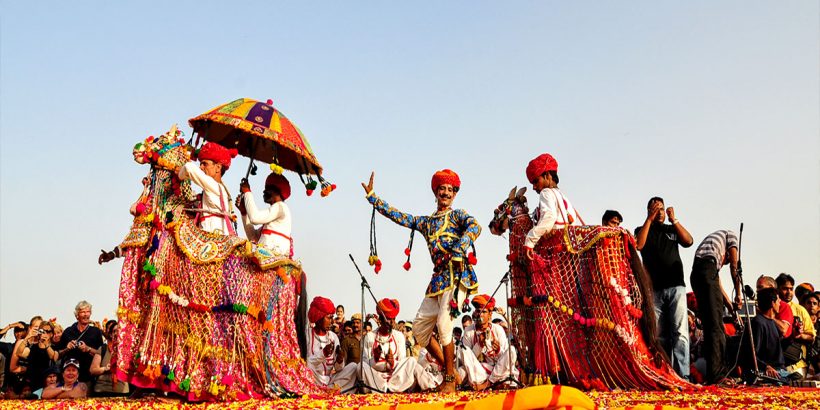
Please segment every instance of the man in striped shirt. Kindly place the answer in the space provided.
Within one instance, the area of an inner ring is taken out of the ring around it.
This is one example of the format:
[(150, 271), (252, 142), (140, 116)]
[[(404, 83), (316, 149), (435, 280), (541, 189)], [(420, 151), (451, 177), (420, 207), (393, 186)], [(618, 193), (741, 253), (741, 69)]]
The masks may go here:
[[(697, 248), (690, 278), (690, 282), (698, 303), (698, 316), (703, 324), (704, 342), (704, 355), (707, 361), (707, 383), (718, 383), (728, 370), (724, 366), (724, 353), (726, 345), (726, 339), (723, 327), (723, 314), (725, 305), (730, 311), (739, 307), (741, 298), (738, 271), (738, 237), (732, 230), (719, 230), (707, 236)], [(730, 270), (734, 286), (735, 299), (733, 304), (723, 289), (719, 277), (719, 272), (722, 266), (730, 264)]]

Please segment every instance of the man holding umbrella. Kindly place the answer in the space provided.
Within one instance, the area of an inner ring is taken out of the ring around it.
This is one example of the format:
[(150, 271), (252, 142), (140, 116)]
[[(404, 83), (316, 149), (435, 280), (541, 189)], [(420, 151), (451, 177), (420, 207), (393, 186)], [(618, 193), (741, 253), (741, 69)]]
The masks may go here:
[[(478, 285), (477, 278), (472, 266), (475, 262), (475, 256), (467, 253), (481, 232), (481, 228), (474, 218), (462, 209), (453, 209), (451, 205), (460, 188), (460, 179), (456, 173), (448, 169), (444, 169), (435, 173), (432, 178), (431, 187), (436, 199), (437, 209), (431, 216), (415, 216), (404, 213), (390, 206), (375, 194), (373, 184), (374, 175), (372, 172), (368, 185), (362, 183), (367, 199), (377, 211), (398, 224), (419, 232), (424, 235), (434, 266), (433, 274), (413, 323), (414, 335), (419, 346), (426, 347), (433, 357), (445, 365), (445, 375), (441, 388), (442, 392), (455, 392), (454, 346), (452, 337), (453, 315), (457, 316), (460, 304), (468, 296), (476, 292)], [(440, 335), (441, 343), (432, 337), (435, 327)]]
[[(266, 210), (257, 208), (247, 180), (243, 179), (240, 185), (241, 195), (237, 202), (238, 209), (240, 210), (245, 231), (248, 239), (280, 256), (293, 257), (293, 242), (291, 236), (291, 230), (292, 226), (291, 215), (288, 205), (284, 202), (291, 194), (291, 188), (287, 179), (282, 175), (272, 172), (266, 179), (263, 194), (263, 201), (271, 206)], [(258, 230), (254, 225), (262, 225)]]
[(197, 215), (197, 222), (200, 228), (208, 232), (214, 232), (226, 235), (236, 235), (232, 221), (233, 216), (231, 198), (229, 193), (222, 181), (222, 177), (231, 165), (231, 159), (237, 156), (237, 149), (228, 149), (216, 143), (206, 142), (198, 153), (199, 165), (192, 161), (185, 164), (179, 169), (178, 174), (181, 180), (189, 180), (203, 189), (200, 204)]

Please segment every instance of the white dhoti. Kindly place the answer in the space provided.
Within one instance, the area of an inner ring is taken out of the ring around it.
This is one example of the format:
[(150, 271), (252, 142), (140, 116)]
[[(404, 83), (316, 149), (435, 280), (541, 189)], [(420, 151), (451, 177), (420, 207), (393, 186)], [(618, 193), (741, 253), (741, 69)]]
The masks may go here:
[[(362, 379), (365, 385), (382, 392), (403, 392), (411, 388), (415, 382), (415, 375), (420, 371), (424, 372), (415, 358), (411, 357), (397, 362), (395, 367), (392, 372), (382, 371), (377, 370), (364, 360), (361, 364), (362, 367), (361, 372)], [(370, 389), (365, 388), (365, 393), (371, 393)]]
[(341, 393), (355, 393), (354, 389), (353, 389), (358, 378), (358, 365), (355, 363), (349, 363), (331, 376), (330, 380), (326, 387), (339, 389)]
[(419, 353), (418, 363), (419, 365), (415, 373), (416, 382), (421, 390), (429, 390), (434, 389), (442, 383), (444, 372), (441, 365), (433, 359), (425, 348), (422, 348)]
[(517, 380), (519, 375), (518, 369), (514, 365), (517, 359), (516, 353), (514, 349), (510, 352), (506, 352), (498, 357), (496, 361), (488, 360), (483, 362), (478, 359), (472, 350), (461, 349), (463, 363), (463, 367), (459, 369), (459, 373), (464, 372), (469, 383), (481, 383), (488, 381), (495, 384), (511, 375)]
[[(453, 342), (452, 336), (453, 324), (453, 319), (450, 315), (450, 302), (453, 298), (453, 291), (452, 289), (435, 296), (429, 297), (425, 297), (417, 312), (413, 325), (414, 336), (418, 345), (425, 347), (428, 345), (434, 330), (437, 326), (441, 345), (446, 346)], [(457, 304), (460, 308), (469, 291), (463, 286), (461, 286), (458, 293)]]
[[(496, 383), (510, 376), (517, 380), (519, 373), (515, 365), (517, 360), (517, 353), (508, 342), (506, 334), (502, 327), (496, 324), (491, 324), (489, 330), (484, 332), (485, 336), (481, 344), (474, 326), (468, 327), (463, 338), (464, 348), (459, 349), (463, 369), (467, 379), (471, 383), (478, 384), (486, 382)], [(498, 347), (494, 349), (493, 342), (496, 342)]]

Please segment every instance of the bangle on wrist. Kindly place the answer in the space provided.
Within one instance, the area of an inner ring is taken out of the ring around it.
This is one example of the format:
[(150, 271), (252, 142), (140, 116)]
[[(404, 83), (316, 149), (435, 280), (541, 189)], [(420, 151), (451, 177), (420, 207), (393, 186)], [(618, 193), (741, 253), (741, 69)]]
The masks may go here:
[(680, 220), (676, 219), (672, 222), (672, 225), (675, 225), (679, 223), (679, 221)]

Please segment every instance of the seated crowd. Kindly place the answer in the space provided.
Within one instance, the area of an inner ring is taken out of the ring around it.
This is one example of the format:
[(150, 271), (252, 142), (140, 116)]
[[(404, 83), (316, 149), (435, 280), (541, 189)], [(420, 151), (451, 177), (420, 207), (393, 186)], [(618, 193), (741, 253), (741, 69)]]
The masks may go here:
[[(311, 302), (308, 316), (311, 323), (307, 362), (318, 384), (337, 389), (344, 393), (432, 391), (442, 383), (444, 374), (443, 365), (425, 348), (419, 348), (413, 336), (412, 323), (396, 319), (400, 311), (399, 301), (392, 299), (383, 299), (377, 303), (377, 314), (367, 315), (364, 328), (361, 314), (356, 313), (347, 321), (343, 305), (336, 306), (327, 298), (317, 297)], [(505, 320), (499, 317), (504, 311), (495, 307), (495, 300), (487, 295), (479, 295), (472, 298), (473, 314), (461, 317), (464, 329), (457, 327), (452, 332), (458, 348), (456, 355), (457, 382), (464, 388), (478, 390), (505, 385), (518, 378), (519, 371), (515, 365), (518, 355), (510, 343)], [(371, 330), (366, 326), (372, 321)], [(500, 313), (494, 320), (494, 312)]]
[[(790, 274), (782, 273), (775, 278), (765, 275), (760, 275), (756, 281), (756, 291), (747, 286), (746, 293), (750, 304), (756, 308), (742, 309), (741, 315), (733, 314), (731, 306), (727, 306), (725, 312), (724, 331), (729, 341), (726, 351), (728, 359), (724, 374), (731, 380), (723, 380), (731, 383), (739, 381), (783, 384), (799, 380), (820, 380), (820, 338), (816, 337), (820, 329), (820, 291), (816, 291), (811, 283), (801, 283), (795, 287), (795, 280)], [(693, 381), (701, 382), (706, 371), (706, 357), (702, 354), (703, 337), (700, 322), (696, 317), (697, 303), (689, 299), (689, 335), (691, 342), (691, 357)]]

